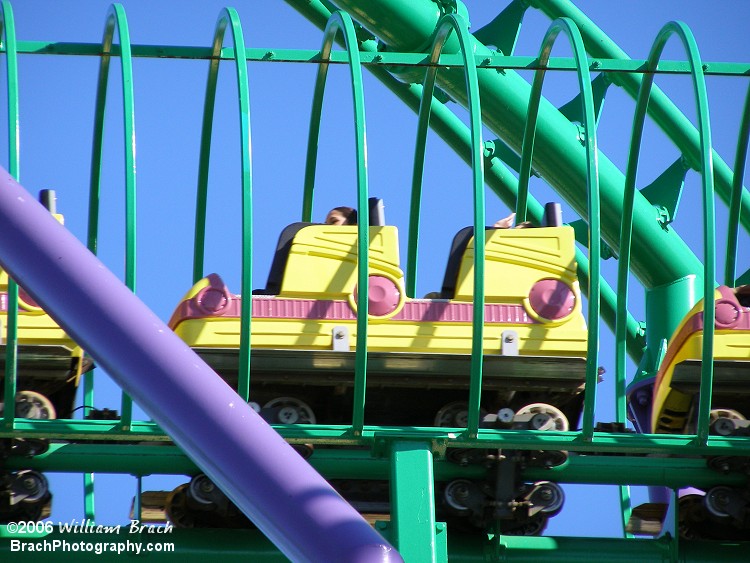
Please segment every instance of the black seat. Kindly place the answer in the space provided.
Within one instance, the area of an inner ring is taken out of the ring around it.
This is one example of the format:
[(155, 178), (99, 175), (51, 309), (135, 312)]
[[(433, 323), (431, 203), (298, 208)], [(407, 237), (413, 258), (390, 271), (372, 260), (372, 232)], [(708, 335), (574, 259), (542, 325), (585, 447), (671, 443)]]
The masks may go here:
[(279, 237), (275, 254), (273, 259), (265, 289), (252, 290), (254, 295), (279, 295), (284, 273), (293, 241), (296, 234), (304, 227), (316, 224), (308, 222), (297, 222), (289, 225), (283, 229)]
[[(276, 249), (265, 288), (253, 290), (253, 295), (279, 295), (282, 282), (292, 243), (297, 233), (304, 227), (314, 225), (319, 225), (322, 223), (302, 222), (297, 222), (289, 225), (283, 229), (279, 237)], [(371, 226), (381, 226), (385, 224), (383, 200), (372, 196), (369, 200), (369, 214)]]
[[(440, 295), (442, 299), (454, 299), (455, 293), (461, 261), (469, 242), (473, 236), (474, 232), (473, 226), (467, 226), (458, 231), (454, 238), (450, 249), (443, 283)], [(485, 230), (492, 230), (495, 228), (487, 226)]]

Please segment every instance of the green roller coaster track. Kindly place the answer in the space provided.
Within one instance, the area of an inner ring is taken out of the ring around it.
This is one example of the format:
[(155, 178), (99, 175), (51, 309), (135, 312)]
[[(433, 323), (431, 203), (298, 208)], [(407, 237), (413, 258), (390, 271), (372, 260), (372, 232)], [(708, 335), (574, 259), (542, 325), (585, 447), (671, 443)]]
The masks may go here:
[[(137, 238), (135, 125), (138, 75), (133, 60), (174, 59), (200, 63), (200, 81), (208, 64), (201, 128), (195, 207), (192, 282), (207, 273), (210, 215), (218, 205), (208, 195), (216, 160), (217, 99), (221, 99), (220, 66), (233, 68), (233, 100), (238, 116), (241, 205), (241, 295), (252, 294), (258, 233), (254, 228), (251, 122), (252, 78), (247, 71), (250, 63), (311, 66), (316, 70), (306, 154), (295, 147), (289, 154), (305, 162), (301, 220), (312, 221), (314, 196), (320, 197), (321, 135), (326, 135), (324, 112), (329, 68), (345, 67), (351, 90), (357, 208), (367, 209), (369, 195), (365, 101), (367, 72), (417, 114), (416, 148), (411, 178), (405, 292), (415, 298), (424, 245), (424, 208), (432, 188), (425, 183), (429, 128), (470, 166), (473, 228), (481, 230), (488, 212), (485, 185), (522, 220), (541, 224), (544, 206), (529, 192), (544, 182), (581, 218), (576, 223), (578, 275), (587, 298), (588, 348), (585, 397), (580, 428), (568, 432), (482, 429), (480, 402), (483, 386), (484, 246), (474, 252), (473, 338), (468, 391), (468, 419), (465, 429), (366, 425), (368, 357), (368, 260), (358, 261), (359, 309), (351, 425), (276, 425), (289, 443), (321, 446), (308, 461), (327, 479), (390, 480), (391, 518), (374, 524), (408, 561), (745, 561), (748, 542), (703, 542), (677, 537), (677, 515), (669, 511), (659, 538), (537, 537), (515, 537), (498, 534), (452, 535), (450, 525), (435, 520), (434, 483), (457, 479), (485, 479), (488, 469), (480, 465), (460, 466), (448, 460), (447, 451), (461, 449), (569, 451), (568, 462), (552, 469), (525, 468), (522, 478), (574, 484), (619, 486), (623, 527), (632, 516), (627, 486), (665, 487), (669, 489), (731, 487), (749, 494), (748, 471), (715, 471), (706, 461), (718, 457), (750, 459), (750, 438), (710, 434), (714, 362), (702, 361), (695, 434), (658, 434), (605, 431), (596, 426), (597, 386), (600, 376), (600, 318), (615, 332), (615, 423), (626, 424), (626, 390), (656, 376), (667, 339), (698, 300), (712, 301), (717, 282), (731, 287), (750, 282), (739, 248), (750, 227), (750, 193), (742, 186), (750, 129), (750, 93), (738, 125), (734, 172), (712, 148), (706, 76), (721, 76), (747, 84), (750, 62), (703, 62), (691, 30), (681, 22), (665, 24), (645, 60), (632, 60), (568, 0), (512, 0), (494, 22), (472, 34), (467, 26), (468, 12), (459, 0), (287, 0), (288, 4), (322, 31), (319, 50), (248, 47), (238, 12), (227, 7), (218, 14), (210, 47), (132, 44), (125, 7), (115, 3), (106, 14), (101, 44), (28, 40), (16, 29), (11, 2), (3, 0), (0, 10), (8, 121), (8, 172), (20, 179), (23, 93), (19, 89), (22, 61), (63, 56), (98, 59), (88, 211), (87, 247), (96, 254), (104, 237), (101, 204), (107, 158), (105, 115), (122, 119), (125, 205), (124, 283), (136, 293)], [(114, 420), (28, 420), (4, 409), (0, 439), (51, 439), (49, 450), (33, 457), (4, 456), (4, 469), (84, 474), (84, 517), (95, 521), (94, 473), (138, 476), (134, 514), (140, 515), (140, 478), (149, 475), (194, 475), (202, 471), (151, 421), (139, 420), (132, 401), (122, 392), (119, 415)], [(282, 561), (286, 558), (256, 530), (174, 530), (175, 553), (160, 553), (159, 559), (187, 561), (219, 557), (229, 560)], [(597, 145), (597, 125), (608, 85), (616, 85), (636, 102), (625, 173)], [(638, 191), (638, 172), (647, 123), (661, 130), (682, 156), (670, 186)], [(673, 200), (689, 168), (700, 174), (702, 249), (695, 252), (670, 225), (677, 206)], [(8, 283), (3, 396), (17, 393), (18, 285)], [(251, 299), (243, 300), (241, 318), (238, 394), (247, 402), (252, 391)], [(537, 55), (513, 54), (523, 17), (529, 9), (550, 19)], [(689, 80), (695, 102), (695, 126), (653, 82), (668, 74)], [(560, 110), (543, 96), (546, 79), (573, 72), (580, 94)], [(645, 325), (628, 310), (633, 277), (646, 289)], [(714, 357), (714, 308), (704, 310), (703, 359)], [(369, 256), (369, 222), (364, 216), (358, 225), (358, 256)], [(82, 405), (94, 405), (95, 375), (84, 374)], [(0, 552), (11, 558), (12, 530), (0, 525)], [(601, 262), (617, 256), (616, 283), (606, 281)], [(685, 60), (663, 60), (666, 43), (680, 45)], [(727, 226), (716, 222), (715, 195), (726, 208)], [(571, 56), (550, 57), (554, 47), (564, 42)], [(718, 249), (717, 228), (726, 230), (726, 249)], [(68, 539), (72, 536), (57, 528), (46, 539)], [(107, 542), (106, 534), (89, 534), (86, 540)], [(111, 78), (110, 63), (121, 68), (118, 81)], [(23, 561), (42, 560), (42, 554), (26, 554)], [(108, 107), (108, 98), (119, 100), (123, 108)], [(466, 115), (453, 111), (451, 101), (466, 109)], [(80, 553), (76, 560), (95, 559), (97, 555)], [(628, 360), (638, 368), (629, 374)]]

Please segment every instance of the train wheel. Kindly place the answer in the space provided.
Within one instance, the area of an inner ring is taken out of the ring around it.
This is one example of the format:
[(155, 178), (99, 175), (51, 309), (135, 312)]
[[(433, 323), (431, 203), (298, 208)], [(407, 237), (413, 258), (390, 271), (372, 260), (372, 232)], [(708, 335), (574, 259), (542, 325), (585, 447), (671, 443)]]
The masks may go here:
[(678, 502), (678, 529), (680, 538), (689, 540), (704, 539), (701, 529), (705, 527), (707, 518), (706, 510), (702, 495), (692, 494), (681, 497)]
[[(545, 403), (533, 403), (523, 407), (516, 412), (512, 428), (549, 431), (567, 431), (570, 423), (560, 409)], [(528, 464), (543, 467), (555, 467), (561, 465), (568, 459), (567, 451), (542, 450), (544, 451), (528, 451), (527, 455)]]
[(704, 498), (706, 508), (712, 514), (718, 518), (725, 519), (734, 518), (740, 521), (744, 520), (744, 515), (746, 503), (742, 496), (733, 489), (726, 486), (717, 486), (709, 490)]
[[(563, 413), (557, 408), (551, 405), (544, 403), (534, 403), (525, 406), (518, 410), (515, 416), (516, 419), (528, 418), (527, 429), (540, 430), (548, 430), (565, 431), (569, 430), (569, 422)], [(527, 415), (532, 415), (529, 419)]]
[(538, 515), (520, 525), (501, 531), (502, 535), (517, 536), (537, 536), (541, 534), (546, 527), (548, 519), (546, 515)]
[(269, 422), (284, 424), (316, 424), (316, 419), (315, 414), (310, 406), (302, 400), (292, 397), (279, 397), (271, 400), (264, 405), (262, 412), (268, 413), (271, 419)]
[(49, 516), (52, 496), (50, 492), (46, 477), (42, 474), (33, 470), (23, 470), (13, 473), (4, 473), (0, 478), (2, 488), (0, 496), (0, 523), (5, 523), (22, 520), (37, 521)]
[[(51, 401), (45, 396), (37, 392), (28, 390), (18, 391), (15, 400), (15, 416), (19, 418), (42, 420), (50, 420), (56, 418), (56, 411)], [(4, 405), (0, 402), (0, 415), (4, 410)]]
[(204, 474), (198, 474), (189, 481), (188, 493), (191, 499), (201, 505), (211, 506), (216, 504), (214, 498), (218, 494), (224, 495), (218, 491), (214, 483)]
[(468, 424), (468, 405), (466, 402), (459, 401), (448, 404), (442, 407), (437, 413), (435, 417), (434, 425), (438, 427), (466, 427)]
[(534, 484), (532, 491), (527, 497), (532, 506), (532, 509), (548, 516), (555, 516), (562, 508), (564, 503), (565, 497), (563, 490), (558, 484), (548, 481), (542, 481)]
[[(463, 401), (455, 401), (445, 405), (439, 410), (435, 416), (434, 423), (435, 427), (452, 427), (463, 428), (468, 426), (468, 403)], [(484, 409), (480, 409), (480, 421), (488, 414)]]
[(709, 426), (713, 434), (724, 436), (730, 436), (734, 434), (738, 427), (737, 422), (747, 420), (742, 414), (735, 410), (731, 409), (714, 409), (710, 411), (710, 419)]
[(167, 497), (165, 509), (166, 515), (168, 519), (175, 527), (182, 528), (191, 528), (195, 527), (195, 520), (191, 513), (190, 509), (187, 503), (187, 490), (189, 485), (187, 483), (177, 486)]
[(49, 488), (47, 480), (42, 474), (32, 470), (24, 470), (17, 473), (15, 482), (13, 488), (21, 502), (29, 504), (34, 504), (39, 502), (45, 498), (49, 492)]

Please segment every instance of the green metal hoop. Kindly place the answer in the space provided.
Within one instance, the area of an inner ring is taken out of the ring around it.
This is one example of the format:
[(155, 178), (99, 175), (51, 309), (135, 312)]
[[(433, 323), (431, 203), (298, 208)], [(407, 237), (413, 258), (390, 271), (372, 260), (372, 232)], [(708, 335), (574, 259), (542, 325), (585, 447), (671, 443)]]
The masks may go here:
[(332, 13), (326, 24), (321, 51), (321, 62), (318, 67), (312, 107), (306, 162), (302, 217), (303, 221), (311, 221), (318, 147), (323, 101), (332, 46), (338, 31), (342, 32), (348, 56), (354, 103), (355, 141), (357, 164), (357, 204), (360, 211), (358, 223), (358, 270), (357, 285), (358, 295), (354, 398), (352, 423), (354, 435), (361, 435), (364, 425), (364, 416), (366, 381), (369, 287), (369, 215), (367, 211), (369, 194), (367, 170), (366, 122), (361, 64), (353, 22), (346, 12), (337, 11)]
[[(623, 319), (627, 305), (628, 277), (630, 262), (635, 186), (640, 148), (646, 113), (654, 79), (654, 71), (668, 38), (673, 34), (678, 36), (687, 52), (696, 99), (700, 138), (702, 188), (704, 212), (704, 259), (703, 282), (704, 313), (703, 359), (713, 358), (713, 348), (715, 308), (707, 305), (714, 302), (714, 283), (716, 271), (715, 248), (715, 221), (712, 153), (707, 94), (701, 60), (696, 42), (690, 29), (683, 22), (670, 22), (664, 26), (657, 36), (647, 60), (647, 67), (638, 94), (627, 167), (620, 241), (620, 254), (618, 268), (618, 323), (616, 331), (617, 347), (617, 369), (624, 374), (625, 366), (623, 336), (624, 332)], [(701, 371), (700, 398), (697, 438), (700, 444), (707, 444), (713, 370), (712, 361), (703, 361)]]
[(750, 135), (750, 87), (747, 94), (739, 133), (735, 162), (735, 166), (729, 210), (726, 260), (725, 267), (725, 284), (733, 288), (736, 284), (737, 242), (739, 231), (743, 186)]
[(420, 209), (427, 133), (431, 112), (431, 107), (440, 54), (451, 33), (455, 31), (464, 61), (465, 79), (468, 98), (471, 126), (471, 157), (473, 180), (474, 215), (473, 220), (475, 237), (474, 252), (474, 292), (472, 350), (467, 434), (471, 437), (476, 437), (478, 433), (482, 380), (485, 290), (484, 277), (485, 246), (478, 243), (477, 233), (484, 233), (485, 214), (484, 167), (480, 100), (476, 66), (471, 47), (470, 36), (465, 20), (459, 14), (447, 14), (441, 18), (437, 24), (430, 55), (430, 64), (425, 75), (419, 109), (418, 127), (413, 174), (410, 217), (407, 270), (407, 295), (414, 297), (416, 288)]
[[(15, 25), (12, 7), (7, 0), (3, 0), (0, 4), (0, 41), (5, 48), (7, 57), (6, 68), (7, 86), (8, 118), (9, 172), (16, 180), (20, 180), (20, 143), (19, 120), (18, 87), (18, 63)], [(19, 295), (17, 283), (9, 277), (7, 290), (8, 296), (5, 361), (6, 370), (4, 386), (4, 397), (15, 397), (16, 391), (17, 360), (18, 354), (18, 303)], [(7, 429), (14, 428), (15, 408), (5, 408), (3, 416), (3, 426)]]
[(231, 29), (234, 51), (235, 71), (237, 76), (240, 127), (241, 161), (242, 223), (241, 293), (244, 297), (241, 307), (240, 346), (238, 384), (237, 393), (245, 400), (249, 400), (250, 374), (250, 344), (252, 305), (252, 200), (250, 112), (247, 59), (243, 32), (238, 14), (233, 8), (224, 8), (218, 17), (215, 28), (207, 82), (202, 125), (196, 208), (196, 219), (194, 248), (193, 281), (197, 282), (204, 274), (207, 193), (214, 111), (221, 50), (227, 28)]
[[(582, 434), (585, 440), (591, 440), (593, 435), (594, 411), (598, 373), (598, 344), (600, 329), (600, 265), (601, 249), (600, 206), (596, 128), (593, 95), (585, 48), (580, 32), (574, 22), (567, 18), (561, 18), (552, 22), (543, 40), (539, 55), (539, 66), (534, 75), (523, 139), (516, 211), (518, 220), (526, 221), (529, 183), (541, 92), (552, 47), (560, 32), (565, 32), (573, 50), (580, 90), (585, 134), (585, 148), (587, 160), (587, 196), (589, 252), (588, 297), (588, 350), (586, 366), (586, 391), (584, 405)], [(624, 397), (624, 384), (622, 391)]]

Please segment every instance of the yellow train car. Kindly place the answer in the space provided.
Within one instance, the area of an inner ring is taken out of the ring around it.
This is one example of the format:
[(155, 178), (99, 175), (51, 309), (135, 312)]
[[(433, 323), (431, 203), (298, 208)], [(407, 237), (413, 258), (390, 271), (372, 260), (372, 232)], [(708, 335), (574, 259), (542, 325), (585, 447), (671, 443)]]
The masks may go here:
[[(19, 286), (17, 333), (17, 356), (16, 375), (17, 381), (16, 416), (37, 419), (70, 418), (72, 411), (80, 375), (92, 367), (90, 359), (86, 358), (83, 351), (64, 331), (33, 299), (23, 288)], [(3, 383), (7, 372), (6, 351), (8, 339), (8, 274), (0, 268), (0, 376)], [(62, 224), (63, 215), (53, 214)]]
[[(749, 425), (745, 419), (750, 415), (750, 312), (750, 285), (733, 288), (721, 285), (715, 292), (714, 380), (712, 394), (711, 431), (724, 435), (747, 434)], [(667, 352), (656, 377), (652, 413), (652, 431), (656, 433), (695, 433), (695, 414), (700, 386), (704, 322), (703, 318), (704, 304), (702, 299), (693, 308), (675, 331), (667, 347)]]
[[(357, 227), (296, 223), (282, 231), (266, 288), (252, 292), (251, 346), (252, 400), (282, 414), (274, 422), (345, 422), (347, 398), (351, 396), (357, 329)], [(554, 405), (555, 416), (578, 422), (584, 381), (587, 334), (575, 264), (573, 228), (565, 226), (524, 229), (488, 229), (485, 234), (486, 262), (484, 345), (483, 404), (489, 414), (507, 406), (517, 412), (527, 405), (542, 402)], [(467, 412), (460, 405), (468, 386), (472, 337), (474, 237), (471, 227), (458, 232), (451, 248), (442, 289), (430, 299), (407, 298), (399, 258), (397, 229), (393, 226), (370, 227), (367, 398), (367, 422), (371, 424), (463, 426)], [(218, 275), (212, 274), (196, 283), (177, 306), (169, 326), (231, 384), (237, 380), (241, 296), (232, 294)]]

